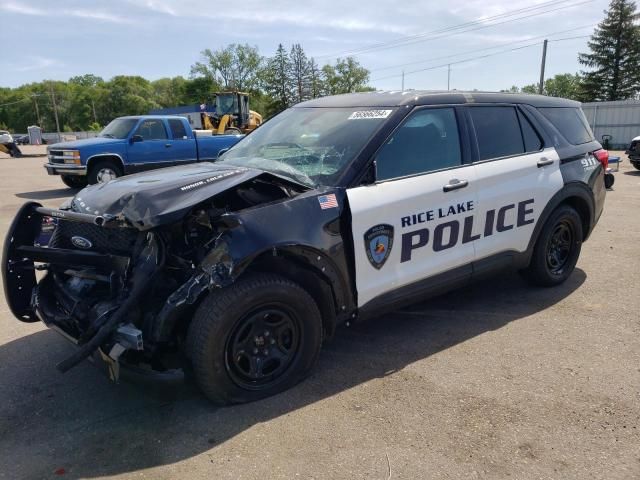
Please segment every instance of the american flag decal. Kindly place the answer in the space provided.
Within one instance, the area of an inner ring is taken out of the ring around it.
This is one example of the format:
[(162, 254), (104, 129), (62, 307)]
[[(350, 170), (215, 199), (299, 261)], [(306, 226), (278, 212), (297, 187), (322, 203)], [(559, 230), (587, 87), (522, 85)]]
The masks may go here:
[(327, 195), (322, 195), (318, 197), (318, 199), (321, 209), (337, 208), (338, 207), (338, 203), (335, 194), (329, 194)]

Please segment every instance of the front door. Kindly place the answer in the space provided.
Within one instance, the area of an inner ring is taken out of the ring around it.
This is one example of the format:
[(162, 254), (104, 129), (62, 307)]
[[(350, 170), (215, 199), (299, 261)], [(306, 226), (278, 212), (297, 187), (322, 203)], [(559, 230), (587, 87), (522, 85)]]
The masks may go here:
[(440, 273), (451, 271), (452, 275), (469, 276), (474, 255), (472, 231), (476, 204), (475, 167), (464, 164), (457, 118), (455, 109), (448, 107), (432, 107), (419, 109), (410, 114), (379, 151), (375, 158), (377, 174), (375, 184), (347, 189), (352, 218), (352, 231), (355, 254), (356, 282), (359, 308), (380, 295), (429, 279)]

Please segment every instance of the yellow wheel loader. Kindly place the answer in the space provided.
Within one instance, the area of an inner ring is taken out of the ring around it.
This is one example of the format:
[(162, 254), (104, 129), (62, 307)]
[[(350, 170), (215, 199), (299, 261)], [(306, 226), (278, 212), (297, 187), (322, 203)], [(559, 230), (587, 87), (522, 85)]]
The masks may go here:
[(249, 133), (258, 127), (262, 122), (262, 116), (258, 113), (249, 109), (249, 94), (240, 92), (220, 92), (215, 94), (215, 113), (201, 112), (203, 129), (208, 130), (212, 130), (213, 134), (234, 134)]

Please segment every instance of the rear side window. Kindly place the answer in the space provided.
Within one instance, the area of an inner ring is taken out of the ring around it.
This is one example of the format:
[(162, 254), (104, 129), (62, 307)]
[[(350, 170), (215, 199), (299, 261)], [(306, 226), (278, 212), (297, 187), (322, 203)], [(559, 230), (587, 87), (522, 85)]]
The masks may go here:
[(528, 119), (518, 110), (518, 117), (520, 121), (520, 124), (524, 141), (525, 150), (527, 153), (540, 151), (543, 147), (543, 143), (540, 137), (533, 127)]
[(168, 121), (170, 129), (172, 133), (173, 140), (180, 140), (187, 139), (187, 134), (186, 130), (182, 121), (178, 119), (169, 119)]
[(163, 140), (167, 139), (167, 135), (165, 127), (162, 121), (154, 119), (150, 119), (142, 122), (138, 128), (137, 133), (139, 135), (145, 140)]
[(517, 114), (515, 107), (503, 106), (479, 106), (469, 108), (474, 126), (479, 150), (480, 160), (484, 160), (522, 154), (525, 153), (524, 143)]
[(538, 109), (558, 130), (571, 144), (577, 145), (589, 142), (594, 140), (593, 134), (581, 109), (569, 107), (555, 107), (553, 108), (540, 108)]

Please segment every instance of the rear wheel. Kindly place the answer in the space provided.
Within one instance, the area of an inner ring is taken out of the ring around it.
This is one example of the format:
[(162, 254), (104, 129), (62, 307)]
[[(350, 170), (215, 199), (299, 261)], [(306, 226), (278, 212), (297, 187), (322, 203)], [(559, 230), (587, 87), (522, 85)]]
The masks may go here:
[(197, 311), (188, 332), (187, 347), (198, 385), (207, 397), (215, 403), (226, 404), (249, 402), (270, 396), (290, 388), (308, 375), (318, 358), (322, 339), (322, 323), (317, 305), (308, 293), (295, 283), (275, 275), (260, 274), (251, 276), (221, 290), (215, 290), (204, 299)]
[(122, 169), (114, 161), (108, 160), (103, 160), (97, 162), (91, 166), (88, 175), (88, 184), (105, 183), (123, 175)]
[(640, 170), (640, 162), (632, 162), (632, 166), (633, 165), (635, 169)]
[(87, 186), (87, 176), (71, 175), (62, 175), (61, 178), (62, 182), (67, 186), (71, 188), (83, 188)]
[(581, 249), (583, 235), (581, 218), (575, 209), (567, 205), (562, 205), (553, 212), (545, 224), (536, 242), (530, 264), (523, 273), (533, 283), (540, 286), (554, 286), (564, 282), (571, 274), (575, 268)]

